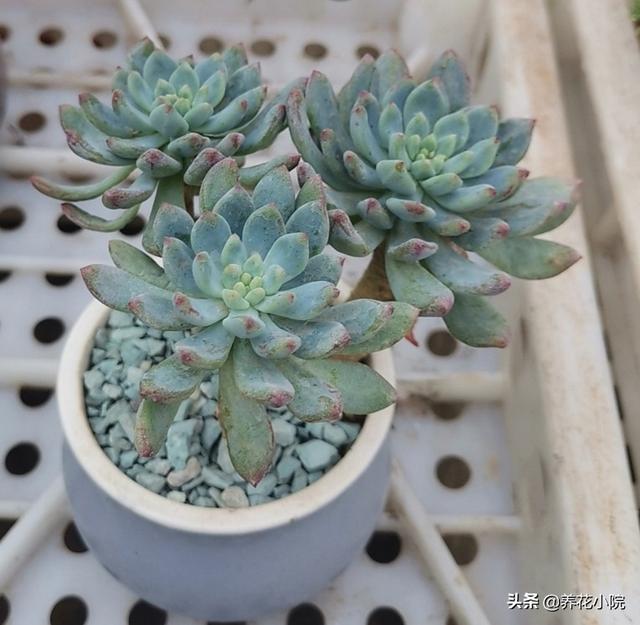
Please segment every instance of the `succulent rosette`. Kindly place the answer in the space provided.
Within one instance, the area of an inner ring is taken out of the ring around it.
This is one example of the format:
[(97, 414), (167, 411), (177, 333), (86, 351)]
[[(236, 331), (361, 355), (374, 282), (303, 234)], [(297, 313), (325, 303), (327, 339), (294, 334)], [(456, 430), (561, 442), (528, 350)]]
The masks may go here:
[(269, 468), (274, 452), (274, 438), (265, 406), (287, 406), (297, 418), (306, 421), (339, 419), (343, 413), (367, 414), (390, 404), (394, 399), (393, 387), (365, 364), (332, 356), (367, 354), (390, 346), (410, 330), (419, 311), (407, 303), (384, 303), (367, 299), (337, 303), (341, 259), (325, 252), (329, 234), (329, 219), (323, 185), (318, 175), (305, 179), (297, 195), (286, 167), (280, 167), (264, 175), (251, 194), (240, 185), (238, 167), (233, 159), (225, 159), (210, 169), (201, 186), (201, 214), (195, 222), (183, 209), (164, 203), (159, 209), (153, 232), (155, 244), (162, 245), (162, 267), (149, 256), (122, 241), (111, 241), (110, 252), (116, 267), (92, 264), (81, 271), (91, 294), (113, 309), (132, 312), (144, 323), (159, 330), (186, 330), (186, 336), (175, 344), (173, 354), (145, 374), (139, 387), (142, 399), (137, 416), (136, 445), (142, 456), (156, 454), (181, 401), (188, 397), (211, 370), (220, 370), (219, 417), (236, 471), (255, 485)]
[[(572, 214), (577, 198), (574, 186), (550, 177), (527, 180), (528, 171), (517, 166), (528, 148), (534, 123), (528, 119), (499, 119), (497, 108), (470, 104), (470, 81), (458, 58), (450, 51), (439, 57), (423, 83), (412, 79), (402, 58), (395, 51), (387, 51), (376, 60), (366, 56), (337, 96), (323, 73), (313, 72), (305, 88), (292, 89), (287, 102), (290, 134), (302, 157), (328, 184), (331, 226), (330, 244), (343, 253), (362, 256), (374, 251), (394, 298), (415, 305), (425, 316), (444, 316), (451, 334), (473, 346), (504, 346), (508, 338), (505, 320), (483, 296), (499, 294), (510, 286), (509, 275), (529, 279), (547, 278), (564, 271), (580, 257), (572, 248), (535, 237), (562, 224)], [(472, 252), (497, 268), (475, 261)]]
[[(98, 183), (81, 186), (66, 186), (35, 177), (32, 182), (43, 193), (66, 202), (92, 199), (101, 196), (105, 207), (125, 211), (114, 220), (106, 220), (90, 214), (70, 203), (63, 204), (63, 212), (81, 227), (103, 231), (118, 231), (135, 217), (142, 202), (153, 196), (158, 187), (157, 200), (149, 221), (154, 219), (158, 206), (164, 201), (183, 202), (184, 186), (198, 187), (207, 168), (226, 157), (233, 156), (238, 158), (268, 147), (285, 126), (285, 104), (287, 89), (265, 104), (266, 88), (262, 83), (259, 64), (249, 64), (244, 48), (240, 44), (195, 63), (191, 56), (177, 62), (147, 39), (143, 39), (128, 55), (126, 65), (114, 73), (111, 107), (89, 93), (79, 94), (79, 106), (64, 105), (60, 107), (60, 119), (70, 149), (81, 158), (116, 168), (114, 173)], [(255, 183), (268, 168), (284, 164), (294, 167), (297, 160), (290, 156), (284, 156), (270, 163), (244, 169), (241, 176), (245, 184)], [(294, 81), (291, 86), (300, 85), (302, 81)]]

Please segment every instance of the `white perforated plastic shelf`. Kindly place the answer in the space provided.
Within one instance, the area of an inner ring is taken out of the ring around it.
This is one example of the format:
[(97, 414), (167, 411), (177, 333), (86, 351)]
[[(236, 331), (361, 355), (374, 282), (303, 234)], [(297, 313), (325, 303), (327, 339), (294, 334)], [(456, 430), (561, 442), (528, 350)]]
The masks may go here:
[[(106, 236), (69, 228), (60, 217), (57, 203), (34, 192), (23, 175), (0, 173), (0, 359), (7, 364), (19, 359), (19, 366), (0, 369), (0, 502), (6, 510), (34, 500), (59, 473), (60, 436), (51, 377), (67, 332), (90, 298), (76, 273), (80, 264), (106, 258)], [(439, 522), (449, 546), (493, 625), (513, 625), (524, 621), (524, 614), (506, 610), (507, 593), (520, 590), (514, 532), (461, 530), (459, 520), (478, 515), (514, 516), (509, 454), (501, 408), (497, 403), (437, 404), (406, 394), (398, 407), (393, 434), (394, 453), (426, 510)], [(341, 2), (197, 2), (144, 2), (149, 15), (172, 54), (183, 55), (203, 47), (245, 41), (253, 58), (262, 61), (264, 75), (273, 86), (318, 67), (338, 83), (346, 80), (359, 54), (393, 45), (403, 2), (370, 3), (360, 0)], [(73, 102), (81, 86), (63, 86), (65, 81), (102, 80), (122, 59), (130, 41), (116, 2), (84, 3), (64, 0), (54, 3), (0, 0), (0, 31), (10, 83), (6, 115), (0, 134), (1, 144), (65, 149), (55, 110), (60, 102)], [(262, 620), (260, 625), (454, 625), (449, 608), (400, 523), (389, 512), (380, 520), (379, 531), (367, 550), (312, 605)], [(54, 528), (44, 544), (17, 574), (0, 605), (0, 624), (23, 625), (49, 622), (53, 625), (186, 625), (193, 621), (146, 607), (96, 563), (65, 522)], [(452, 342), (440, 320), (421, 320), (416, 331), (419, 347), (404, 343), (394, 348), (399, 379), (412, 380), (478, 372), (496, 373), (500, 358), (494, 350), (477, 351)], [(454, 35), (439, 38), (469, 57), (478, 49), (471, 32), (480, 30), (474, 13), (478, 2), (471, 2)], [(62, 78), (45, 88), (26, 84), (30, 71), (44, 77), (53, 71)], [(346, 273), (353, 279), (362, 263), (351, 263)], [(451, 12), (439, 4), (444, 27)], [(433, 22), (426, 29), (433, 33), (439, 27)], [(0, 524), (3, 533), (10, 524), (8, 520)]]

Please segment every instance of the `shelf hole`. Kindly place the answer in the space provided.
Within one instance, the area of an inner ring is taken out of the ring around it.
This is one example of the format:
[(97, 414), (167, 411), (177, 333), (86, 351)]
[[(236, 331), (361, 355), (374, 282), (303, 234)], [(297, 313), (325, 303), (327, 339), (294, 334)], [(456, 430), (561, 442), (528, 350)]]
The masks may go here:
[(0, 24), (0, 40), (1, 42), (5, 42), (10, 38), (11, 34), (11, 29), (5, 24)]
[(60, 28), (54, 27), (50, 27), (41, 31), (39, 35), (39, 41), (44, 45), (50, 46), (54, 46), (61, 42), (64, 36), (63, 32)]
[(443, 539), (457, 564), (461, 566), (470, 564), (477, 556), (479, 548), (476, 538), (471, 534), (462, 533), (458, 534), (444, 534)]
[(172, 44), (172, 42), (169, 36), (163, 33), (158, 35), (159, 39), (165, 49), (165, 50), (169, 50)]
[(5, 466), (8, 472), (14, 475), (24, 475), (32, 471), (38, 464), (40, 457), (39, 449), (32, 443), (27, 442), (23, 442), (15, 445), (10, 449), (5, 458)]
[(453, 616), (449, 616), (446, 621), (445, 625), (458, 625), (457, 621), (456, 620)]
[(383, 607), (379, 607), (370, 613), (367, 621), (367, 625), (404, 625), (404, 619), (398, 611), (390, 607), (385, 606)]
[(5, 595), (0, 595), (0, 625), (3, 625), (7, 620), (9, 616), (10, 612), (10, 605), (8, 600)]
[(259, 56), (270, 56), (274, 54), (276, 48), (275, 44), (271, 41), (266, 39), (255, 40), (251, 45), (251, 51), (255, 54)]
[(463, 487), (469, 482), (471, 475), (471, 470), (465, 459), (452, 455), (441, 458), (438, 462), (436, 468), (436, 475), (441, 484), (452, 489), (458, 489)]
[(4, 282), (6, 280), (11, 276), (12, 272), (7, 270), (0, 270), (0, 283)]
[(459, 417), (463, 412), (467, 405), (463, 402), (431, 402), (431, 408), (438, 419), (445, 420), (453, 420)]
[(7, 206), (0, 209), (0, 229), (5, 230), (14, 230), (21, 226), (25, 220), (25, 214), (22, 208), (15, 206)]
[(77, 528), (74, 522), (70, 522), (66, 527), (63, 536), (64, 543), (67, 549), (73, 553), (84, 553), (88, 551), (88, 549)]
[(167, 620), (167, 612), (143, 600), (139, 600), (130, 610), (128, 618), (128, 625), (164, 625)]
[(45, 278), (46, 282), (51, 285), (57, 287), (62, 287), (67, 285), (74, 280), (76, 274), (56, 273), (46, 273)]
[(19, 388), (19, 397), (21, 402), (26, 406), (35, 408), (44, 405), (51, 397), (53, 393), (53, 388), (30, 386), (23, 386)]
[(59, 231), (65, 234), (73, 234), (81, 230), (81, 227), (74, 223), (65, 215), (61, 215), (58, 219), (56, 224)]
[(94, 180), (93, 176), (89, 174), (77, 173), (64, 173), (63, 178), (69, 182), (76, 184), (86, 184)]
[(457, 341), (447, 330), (435, 330), (429, 334), (426, 344), (429, 351), (433, 354), (439, 356), (448, 356), (454, 353), (457, 347)]
[(58, 340), (63, 334), (65, 330), (65, 326), (62, 320), (56, 317), (46, 317), (35, 324), (33, 331), (33, 335), (38, 342), (45, 344), (49, 344)]
[(0, 541), (4, 537), (14, 524), (16, 520), (12, 519), (0, 518)]
[(311, 603), (303, 603), (291, 609), (287, 617), (287, 625), (324, 625), (325, 621), (322, 611), (315, 605)]
[(359, 46), (356, 50), (356, 57), (359, 59), (363, 58), (367, 54), (371, 56), (375, 59), (380, 55), (380, 51), (377, 47), (370, 44), (364, 44)]
[(95, 47), (99, 49), (108, 49), (113, 47), (117, 42), (117, 35), (111, 31), (106, 30), (102, 30), (95, 33), (92, 38), (92, 42)]
[(59, 600), (52, 609), (50, 615), (50, 625), (84, 625), (87, 619), (88, 611), (86, 604), (82, 599), (76, 596), (66, 596)]
[(41, 113), (36, 111), (32, 111), (22, 115), (19, 119), (18, 125), (24, 132), (36, 132), (42, 129), (46, 123), (46, 117)]
[(318, 60), (323, 58), (327, 56), (328, 51), (326, 46), (321, 43), (315, 42), (311, 42), (306, 44), (304, 48), (304, 55), (311, 59)]
[(375, 531), (369, 540), (366, 547), (366, 551), (370, 558), (376, 562), (385, 564), (393, 562), (400, 555), (402, 544), (401, 539), (398, 533), (394, 531)]
[(123, 234), (127, 236), (135, 236), (141, 233), (145, 226), (145, 219), (138, 214), (133, 220), (123, 227), (120, 231)]
[(216, 37), (212, 36), (208, 36), (200, 40), (199, 45), (199, 50), (203, 53), (209, 55), (222, 51), (224, 47), (224, 44), (222, 40)]

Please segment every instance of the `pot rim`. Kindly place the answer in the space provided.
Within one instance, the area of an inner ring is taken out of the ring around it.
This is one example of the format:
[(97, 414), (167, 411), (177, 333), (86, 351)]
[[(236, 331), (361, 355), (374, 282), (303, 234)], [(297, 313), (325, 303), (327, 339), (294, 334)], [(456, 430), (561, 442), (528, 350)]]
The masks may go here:
[[(360, 476), (374, 459), (385, 440), (391, 425), (395, 404), (368, 416), (358, 436), (345, 456), (319, 480), (297, 492), (276, 501), (244, 508), (206, 508), (173, 501), (146, 489), (120, 470), (103, 451), (90, 427), (85, 408), (82, 378), (97, 329), (104, 324), (110, 309), (94, 300), (83, 312), (71, 330), (62, 353), (56, 387), (60, 417), (66, 442), (76, 459), (98, 487), (107, 495), (139, 515), (155, 523), (178, 530), (203, 534), (236, 535), (267, 530), (282, 526), (312, 514), (344, 493)], [(373, 368), (395, 387), (395, 375), (391, 350), (386, 350), (371, 354)]]

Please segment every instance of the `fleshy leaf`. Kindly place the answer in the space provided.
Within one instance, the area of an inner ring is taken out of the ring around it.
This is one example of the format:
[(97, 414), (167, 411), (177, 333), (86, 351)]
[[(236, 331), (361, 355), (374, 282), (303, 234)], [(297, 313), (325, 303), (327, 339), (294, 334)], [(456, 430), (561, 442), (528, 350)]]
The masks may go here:
[(67, 143), (72, 151), (82, 158), (95, 162), (108, 165), (129, 165), (128, 161), (113, 154), (108, 148), (106, 142), (107, 136), (90, 124), (80, 108), (63, 104), (60, 108), (60, 121), (66, 135)]
[(143, 173), (128, 187), (114, 187), (106, 191), (102, 196), (102, 202), (107, 208), (116, 209), (125, 209), (140, 204), (151, 196), (156, 188), (157, 181), (149, 175)]
[(62, 213), (71, 221), (82, 228), (95, 231), (104, 232), (116, 232), (122, 229), (134, 219), (139, 211), (140, 206), (136, 205), (128, 209), (120, 216), (112, 220), (108, 220), (91, 214), (70, 203), (62, 203)]
[(477, 210), (485, 207), (496, 198), (496, 191), (492, 186), (482, 184), (469, 187), (463, 186), (452, 192), (438, 197), (438, 202), (447, 209), (460, 213), (465, 213)]
[(413, 178), (408, 171), (405, 162), (401, 160), (382, 160), (377, 163), (376, 168), (377, 173), (386, 187), (392, 191), (402, 195), (411, 197), (416, 193), (417, 187)]
[(254, 204), (257, 208), (271, 203), (275, 204), (282, 215), (282, 219), (286, 221), (293, 212), (295, 207), (295, 194), (289, 172), (285, 166), (274, 168), (263, 177), (254, 188), (253, 195), (253, 200)]
[(270, 468), (275, 449), (274, 435), (264, 405), (242, 394), (236, 385), (231, 357), (220, 370), (220, 380), (219, 419), (228, 446), (231, 462), (238, 473), (255, 487)]
[(277, 359), (287, 358), (300, 347), (301, 343), (300, 337), (294, 334), (288, 332), (277, 325), (272, 321), (269, 315), (261, 316), (263, 324), (263, 331), (252, 339), (251, 337), (251, 345), (256, 354), (262, 358)]
[(203, 212), (213, 210), (217, 202), (230, 190), (234, 188), (238, 181), (238, 166), (234, 159), (227, 158), (215, 164), (208, 172), (203, 179), (200, 191), (200, 207)]
[(142, 155), (146, 150), (160, 147), (167, 143), (167, 138), (157, 133), (131, 138), (127, 138), (107, 137), (106, 142), (110, 150), (115, 154), (125, 159), (135, 159)]
[[(396, 393), (392, 386), (379, 374), (368, 366), (360, 363), (333, 359), (321, 359), (304, 362), (307, 370), (338, 390), (342, 398), (343, 409), (346, 414), (370, 414), (391, 405), (396, 400)], [(290, 403), (291, 411), (296, 413)]]
[(382, 328), (385, 323), (391, 316), (393, 309), (392, 304), (384, 303), (369, 299), (358, 299), (333, 306), (322, 314), (320, 320), (338, 322), (347, 330), (352, 342), (356, 343), (367, 340)]
[(248, 310), (238, 311), (232, 310), (227, 317), (223, 320), (223, 324), (227, 331), (242, 339), (251, 339), (258, 336), (261, 336), (265, 328), (265, 323), (254, 310)]
[(447, 326), (452, 335), (461, 341), (474, 347), (505, 347), (509, 340), (509, 335), (507, 323), (503, 316), (489, 303), (485, 297), (456, 293), (454, 306), (444, 319)]
[(333, 284), (337, 284), (341, 274), (344, 259), (334, 255), (324, 254), (320, 254), (311, 258), (302, 273), (284, 284), (284, 288), (287, 289), (307, 283), (317, 281), (325, 281)]
[(271, 360), (259, 357), (252, 348), (247, 340), (237, 340), (233, 349), (233, 360), (235, 381), (239, 391), (244, 395), (262, 403), (266, 403), (276, 407), (284, 406), (292, 400), (294, 395), (294, 390), (292, 385)]
[(273, 158), (263, 163), (253, 166), (246, 166), (241, 168), (239, 172), (239, 179), (241, 184), (247, 187), (251, 188), (255, 187), (258, 183), (267, 173), (276, 168), (283, 166), (288, 170), (295, 168), (298, 163), (300, 158), (298, 154), (285, 154)]
[(156, 403), (168, 404), (187, 398), (196, 388), (204, 377), (204, 372), (182, 365), (177, 356), (173, 355), (154, 366), (145, 373), (140, 382), (140, 393), (143, 398), (148, 399)]
[(208, 171), (215, 165), (224, 159), (225, 155), (215, 148), (205, 148), (197, 154), (184, 173), (184, 180), (186, 184), (194, 186), (201, 185)]
[(300, 347), (295, 351), (296, 357), (306, 359), (323, 357), (335, 349), (346, 345), (350, 340), (349, 334), (344, 326), (338, 322), (317, 320), (309, 321), (298, 321), (282, 318), (277, 318), (277, 324), (301, 339)]
[(287, 406), (297, 418), (303, 421), (310, 422), (327, 420), (328, 421), (335, 421), (341, 418), (343, 409), (342, 397), (336, 387), (330, 384), (307, 368), (308, 362), (293, 357), (276, 362), (278, 367), (293, 386), (295, 393), (293, 400)]
[(285, 228), (281, 213), (276, 205), (272, 203), (263, 206), (251, 214), (245, 223), (242, 234), (242, 240), (249, 255), (256, 252), (263, 258), (265, 257), (277, 239), (285, 234)]
[(135, 435), (135, 446), (138, 453), (141, 457), (146, 458), (153, 456), (159, 452), (165, 441), (168, 430), (174, 420), (181, 402), (165, 403), (156, 403), (147, 399), (143, 399), (136, 414)]
[(329, 236), (329, 219), (325, 203), (321, 200), (313, 200), (301, 206), (293, 213), (286, 223), (286, 229), (288, 233), (305, 233), (308, 238), (308, 247), (310, 256), (314, 256), (321, 253), (327, 245)]
[(175, 310), (179, 317), (192, 326), (205, 327), (216, 323), (225, 317), (228, 311), (226, 307), (218, 300), (191, 297), (179, 292), (173, 293), (173, 302)]
[(470, 98), (470, 80), (460, 59), (454, 51), (448, 50), (442, 54), (438, 60), (433, 65), (429, 71), (428, 78), (439, 77), (448, 96), (449, 102), (452, 110), (460, 109), (468, 105)]
[(154, 285), (160, 288), (167, 289), (169, 281), (163, 269), (149, 256), (137, 248), (121, 240), (116, 239), (109, 241), (109, 253), (114, 263), (117, 267)]
[(131, 138), (138, 134), (138, 131), (123, 124), (119, 117), (114, 113), (112, 109), (104, 104), (92, 94), (88, 93), (83, 93), (79, 95), (79, 103), (86, 117), (91, 124), (107, 135), (122, 138)]
[(241, 235), (245, 222), (254, 210), (254, 206), (250, 194), (239, 184), (235, 184), (215, 205), (215, 212), (225, 218), (232, 232), (238, 235)]
[(174, 175), (182, 170), (182, 163), (161, 151), (157, 149), (149, 149), (142, 154), (136, 161), (137, 167), (143, 172), (154, 178), (159, 178)]
[(408, 96), (405, 102), (403, 114), (405, 123), (417, 114), (421, 112), (426, 116), (432, 128), (436, 121), (448, 113), (450, 109), (447, 95), (443, 89), (441, 79), (435, 78), (426, 81), (416, 87)]
[(348, 215), (341, 208), (328, 211), (330, 222), (330, 232), (329, 243), (338, 251), (353, 256), (365, 256), (373, 251), (355, 229)]
[(143, 245), (147, 251), (155, 255), (161, 255), (165, 237), (174, 237), (188, 243), (193, 224), (193, 218), (180, 206), (162, 202), (158, 207), (158, 201), (162, 199), (161, 187), (166, 182), (174, 182), (168, 178), (160, 181), (151, 215), (143, 236)]
[(425, 231), (425, 237), (438, 245), (438, 249), (436, 253), (421, 261), (422, 265), (428, 269), (436, 278), (455, 292), (483, 295), (495, 295), (504, 291), (510, 286), (510, 278), (501, 272), (492, 271), (480, 266), (467, 258), (466, 254), (460, 248), (456, 248), (449, 242), (434, 235), (429, 236)]
[(549, 278), (563, 272), (579, 260), (581, 256), (573, 249), (565, 245), (541, 239), (521, 237), (523, 238), (508, 238), (501, 241), (497, 241), (479, 251), (481, 256), (499, 268), (518, 278), (529, 279), (540, 279)]
[(231, 231), (227, 222), (223, 217), (213, 212), (208, 211), (202, 213), (194, 225), (190, 233), (190, 241), (193, 251), (197, 253), (203, 251), (210, 253), (219, 253), (227, 240), (231, 235)]
[(529, 146), (533, 129), (535, 124), (535, 120), (518, 118), (512, 118), (499, 122), (497, 137), (500, 141), (500, 146), (494, 162), (494, 166), (507, 165), (514, 165), (520, 161), (524, 156)]
[(136, 167), (133, 166), (119, 168), (116, 172), (99, 182), (85, 185), (65, 185), (53, 182), (37, 176), (31, 177), (31, 182), (36, 189), (45, 195), (57, 199), (67, 201), (81, 201), (95, 198), (99, 196), (107, 190), (125, 180)]
[(352, 356), (354, 355), (361, 356), (385, 349), (389, 348), (410, 332), (414, 325), (419, 313), (418, 309), (404, 302), (393, 302), (391, 305), (393, 310), (390, 318), (386, 320), (381, 329), (368, 339), (357, 343), (351, 343), (336, 352), (340, 354)]
[(120, 269), (106, 265), (89, 265), (81, 268), (81, 275), (88, 289), (94, 297), (109, 307), (124, 312), (128, 312), (128, 303), (134, 296), (144, 293), (156, 294), (160, 296), (167, 295), (166, 291)]
[(386, 273), (392, 293), (397, 300), (407, 302), (421, 310), (422, 314), (426, 316), (441, 316), (447, 313), (453, 304), (453, 293), (418, 262), (411, 263), (401, 262), (387, 256), (385, 262)]
[(167, 291), (163, 293), (141, 293), (131, 298), (128, 304), (129, 311), (131, 312), (146, 325), (159, 330), (185, 330), (191, 328), (192, 324), (178, 316), (173, 303), (171, 293)]
[(285, 126), (286, 110), (285, 104), (281, 104), (262, 112), (247, 125), (242, 128), (245, 139), (242, 146), (238, 151), (238, 155), (253, 153), (266, 148), (270, 146)]
[(285, 281), (293, 278), (302, 272), (306, 266), (309, 260), (309, 243), (308, 236), (303, 232), (294, 232), (282, 236), (277, 239), (267, 254), (264, 260), (264, 265), (267, 270), (272, 265), (276, 265), (280, 267), (284, 270)]
[(324, 282), (311, 282), (292, 289), (267, 296), (264, 300), (256, 305), (256, 309), (262, 312), (299, 320), (308, 320), (316, 316), (334, 301), (339, 292), (332, 283)]
[(523, 182), (519, 189), (510, 197), (482, 211), (482, 215), (493, 216), (504, 220), (509, 224), (511, 236), (537, 235), (546, 232), (559, 226), (571, 215), (579, 199), (578, 186), (555, 178), (542, 177)]
[(203, 294), (197, 285), (193, 276), (192, 267), (194, 256), (192, 249), (182, 241), (176, 238), (170, 237), (166, 237), (164, 242), (163, 251), (163, 260), (165, 273), (175, 290), (182, 291), (189, 295), (202, 296)]
[(177, 356), (181, 363), (190, 367), (212, 370), (220, 368), (226, 361), (234, 341), (235, 337), (227, 332), (222, 323), (216, 323), (189, 337), (184, 338), (177, 342), (174, 349)]

